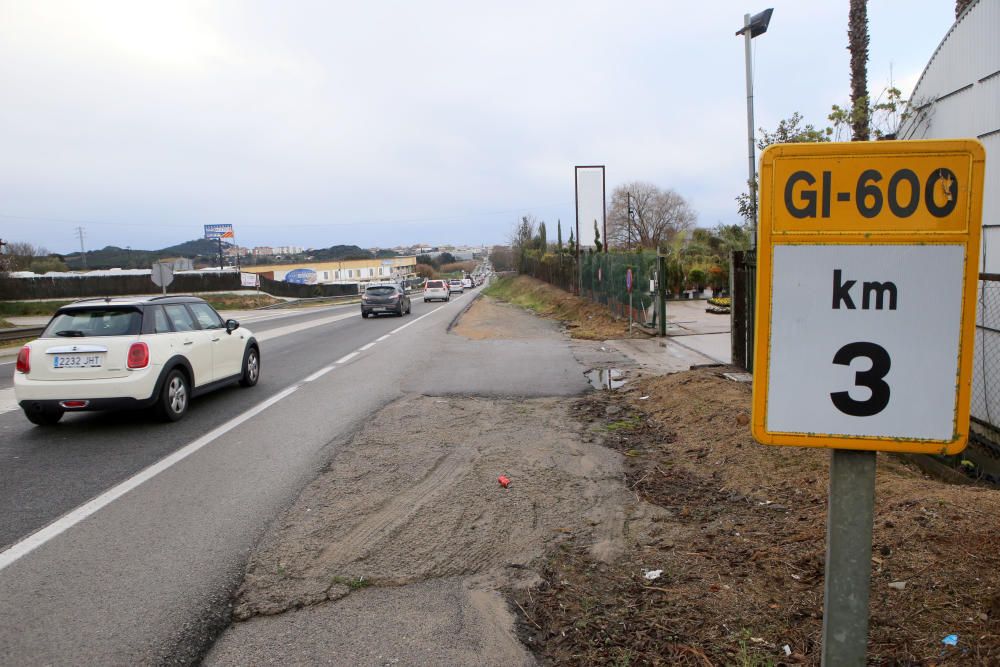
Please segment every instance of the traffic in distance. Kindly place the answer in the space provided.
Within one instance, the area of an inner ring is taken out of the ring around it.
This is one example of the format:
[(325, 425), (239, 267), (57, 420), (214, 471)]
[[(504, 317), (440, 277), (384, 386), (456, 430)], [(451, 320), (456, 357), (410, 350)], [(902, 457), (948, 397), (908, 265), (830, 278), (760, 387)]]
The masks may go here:
[[(55, 426), (67, 412), (80, 412), (151, 408), (158, 419), (170, 422), (184, 418), (192, 398), (229, 385), (255, 386), (261, 377), (261, 349), (252, 332), (233, 319), (225, 320), (208, 302), (194, 296), (168, 295), (147, 297), (90, 298), (59, 307), (39, 338), (23, 346), (17, 354), (14, 375), (15, 399), (29, 421), (39, 426)], [(379, 315), (405, 316), (412, 311), (410, 289), (403, 281), (367, 285), (361, 295), (360, 312), (365, 319)], [(484, 283), (487, 270), (482, 267), (460, 279), (426, 281), (422, 299), (449, 301), (452, 294)]]

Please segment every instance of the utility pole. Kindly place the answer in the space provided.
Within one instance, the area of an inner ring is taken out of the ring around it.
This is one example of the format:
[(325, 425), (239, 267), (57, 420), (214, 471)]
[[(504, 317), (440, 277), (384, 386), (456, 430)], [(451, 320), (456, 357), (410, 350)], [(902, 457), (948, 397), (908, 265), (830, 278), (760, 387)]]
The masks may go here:
[(87, 267), (87, 262), (85, 253), (84, 242), (85, 231), (81, 225), (76, 228), (77, 234), (80, 242), (81, 254), (82, 266), (85, 270)]
[(632, 212), (631, 199), (630, 192), (627, 192), (627, 217), (628, 239), (628, 250), (631, 251), (632, 233)]

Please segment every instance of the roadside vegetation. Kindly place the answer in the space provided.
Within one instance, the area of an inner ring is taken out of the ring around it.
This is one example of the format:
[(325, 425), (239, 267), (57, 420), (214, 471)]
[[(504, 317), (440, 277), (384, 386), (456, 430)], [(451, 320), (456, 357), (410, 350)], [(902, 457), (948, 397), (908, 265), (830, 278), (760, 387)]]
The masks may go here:
[[(247, 310), (280, 303), (281, 300), (266, 294), (254, 294), (250, 295), (234, 294), (206, 294), (201, 297), (218, 310)], [(76, 300), (48, 300), (44, 301), (0, 301), (0, 318), (9, 317), (50, 316), (60, 307), (74, 302)], [(14, 326), (7, 322), (6, 326)]]
[[(821, 639), (829, 454), (819, 449), (759, 446), (749, 435), (750, 386), (723, 378), (719, 369), (701, 370), (642, 379), (623, 392), (595, 392), (577, 402), (575, 413), (602, 443), (622, 454), (627, 486), (638, 498), (667, 511), (656, 533), (635, 543), (611, 563), (593, 559), (586, 539), (567, 540), (546, 561), (540, 586), (511, 593), (521, 609), (521, 634), (547, 664), (818, 665)], [(1000, 663), (1000, 541), (992, 519), (1000, 513), (1000, 494), (993, 488), (949, 484), (926, 476), (905, 458), (879, 453), (873, 547), (869, 665), (959, 665)], [(955, 646), (942, 642), (955, 634)]]
[(573, 338), (592, 340), (609, 340), (629, 337), (627, 320), (615, 318), (604, 306), (576, 296), (540, 280), (522, 275), (498, 279), (484, 290), (484, 294), (505, 302), (526, 308), (543, 317), (562, 321)]
[(453, 255), (447, 252), (434, 256), (423, 254), (417, 256), (416, 274), (424, 279), (439, 279), (460, 278), (469, 273), (473, 272), (478, 264), (475, 260), (460, 261)]
[(59, 300), (57, 301), (12, 301), (0, 302), (0, 317), (48, 316), (52, 314), (61, 306), (74, 302), (71, 300)]

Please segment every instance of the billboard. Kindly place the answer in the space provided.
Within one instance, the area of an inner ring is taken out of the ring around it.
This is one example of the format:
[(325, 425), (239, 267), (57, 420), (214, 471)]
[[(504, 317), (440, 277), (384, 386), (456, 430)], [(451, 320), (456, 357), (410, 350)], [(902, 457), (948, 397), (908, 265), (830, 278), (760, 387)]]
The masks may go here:
[(305, 284), (307, 285), (316, 284), (318, 276), (313, 269), (301, 268), (303, 269), (295, 269), (287, 273), (284, 278), (284, 282), (298, 284)]
[(233, 239), (234, 235), (233, 226), (230, 224), (212, 224), (208, 225), (204, 225), (204, 239)]
[(601, 240), (606, 246), (605, 187), (605, 166), (575, 166), (575, 180), (577, 227), (577, 241), (579, 245), (584, 246), (594, 245), (594, 236), (593, 232), (595, 221), (601, 234)]

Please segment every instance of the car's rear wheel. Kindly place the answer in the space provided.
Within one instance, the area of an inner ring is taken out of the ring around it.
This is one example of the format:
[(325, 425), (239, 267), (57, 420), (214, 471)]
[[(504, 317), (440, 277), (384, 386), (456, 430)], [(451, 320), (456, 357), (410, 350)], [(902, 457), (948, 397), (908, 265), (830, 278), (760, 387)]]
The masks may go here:
[(407, 305), (406, 314), (410, 314), (412, 309), (412, 303), (408, 303)]
[(256, 385), (259, 379), (260, 371), (260, 355), (257, 347), (250, 347), (245, 356), (240, 384), (244, 387), (252, 387)]
[(188, 381), (184, 373), (175, 369), (168, 374), (161, 391), (157, 406), (157, 411), (160, 417), (167, 421), (178, 421), (185, 415), (188, 409), (190, 394)]
[(366, 319), (369, 317), (369, 313), (362, 311), (362, 313), (361, 313), (363, 318)]
[(26, 408), (24, 411), (25, 415), (30, 422), (39, 426), (51, 426), (57, 424), (62, 418), (64, 411), (57, 408), (40, 408), (36, 409)]

